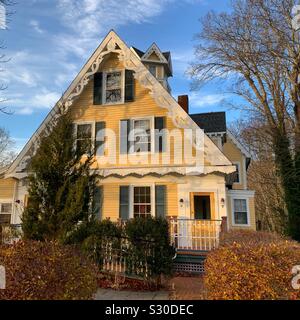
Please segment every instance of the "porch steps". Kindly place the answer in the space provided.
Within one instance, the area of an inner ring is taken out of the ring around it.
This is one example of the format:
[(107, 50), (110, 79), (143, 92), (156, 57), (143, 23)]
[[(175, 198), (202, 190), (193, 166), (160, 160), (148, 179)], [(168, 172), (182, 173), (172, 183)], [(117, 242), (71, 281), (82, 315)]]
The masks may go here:
[(195, 251), (185, 250), (181, 250), (179, 251), (178, 251), (175, 259), (174, 260), (173, 267), (175, 272), (181, 273), (196, 274), (203, 274), (205, 270), (204, 269), (204, 264), (208, 251)]

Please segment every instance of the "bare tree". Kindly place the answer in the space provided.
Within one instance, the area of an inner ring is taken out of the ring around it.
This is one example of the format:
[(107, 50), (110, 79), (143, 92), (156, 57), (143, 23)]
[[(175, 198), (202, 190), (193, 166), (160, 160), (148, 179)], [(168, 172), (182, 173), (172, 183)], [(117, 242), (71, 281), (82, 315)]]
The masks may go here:
[[(0, 6), (4, 8), (5, 8), (5, 16), (1, 17), (0, 15), (0, 19), (1, 19), (5, 20), (3, 21), (0, 20), (0, 24), (3, 25), (7, 24), (8, 22), (9, 17), (11, 16), (12, 12), (7, 9), (14, 4), (14, 2), (10, 0), (0, 0)], [(1, 108), (0, 106), (0, 112), (7, 114), (8, 114), (12, 113), (8, 111), (7, 108), (2, 106)], [(6, 59), (4, 54), (1, 54), (0, 57), (0, 64), (7, 62), (7, 59)], [(7, 87), (5, 84), (0, 84), (0, 93), (4, 91)], [(2, 104), (8, 100), (0, 96), (0, 103)], [(5, 48), (4, 44), (0, 41), (0, 50), (6, 49)], [(1, 67), (0, 69), (0, 73), (2, 71)]]
[(279, 176), (284, 194), (285, 206), (288, 213), (288, 221), (287, 232), (294, 238), (300, 240), (300, 85), (298, 80), (300, 75), (300, 45), (299, 34), (292, 26), (292, 7), (297, 4), (295, 0), (233, 0), (230, 13), (217, 14), (213, 12), (209, 13), (202, 21), (202, 32), (196, 36), (199, 42), (196, 52), (196, 61), (192, 66), (191, 73), (197, 85), (221, 77), (229, 81), (231, 91), (244, 99), (245, 103), (243, 109), (251, 112), (262, 120), (266, 127), (265, 133), (272, 146), (276, 168), (276, 172)]
[(254, 156), (254, 157), (248, 170), (248, 185), (250, 189), (255, 190), (255, 199), (256, 217), (258, 228), (262, 230), (275, 232), (283, 234), (285, 230), (284, 227), (287, 222), (287, 216), (285, 210), (284, 197), (279, 178), (276, 173), (275, 158), (272, 149), (272, 145), (266, 133), (266, 128), (260, 119), (253, 119), (252, 118), (245, 120), (239, 120), (231, 123), (230, 130), (233, 134)]
[(16, 154), (13, 150), (14, 143), (10, 136), (8, 132), (2, 128), (0, 128), (0, 168), (4, 167), (12, 162), (16, 155)]

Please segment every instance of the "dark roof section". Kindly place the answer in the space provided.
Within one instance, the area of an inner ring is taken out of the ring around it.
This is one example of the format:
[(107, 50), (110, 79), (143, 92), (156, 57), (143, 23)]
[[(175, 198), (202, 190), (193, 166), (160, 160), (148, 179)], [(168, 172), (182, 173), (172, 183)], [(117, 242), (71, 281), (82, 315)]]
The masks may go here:
[(212, 112), (210, 113), (190, 114), (191, 117), (196, 124), (207, 133), (220, 132), (226, 132), (226, 113), (224, 112)]
[(132, 47), (138, 55), (140, 58), (144, 55), (144, 52), (134, 47)]
[(163, 54), (167, 61), (169, 61), (170, 53), (170, 51), (166, 52), (163, 52)]

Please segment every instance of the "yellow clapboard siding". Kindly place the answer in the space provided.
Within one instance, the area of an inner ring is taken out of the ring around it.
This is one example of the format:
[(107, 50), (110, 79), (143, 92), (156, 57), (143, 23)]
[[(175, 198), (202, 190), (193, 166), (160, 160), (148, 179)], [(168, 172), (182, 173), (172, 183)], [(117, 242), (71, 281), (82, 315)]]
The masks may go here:
[[(157, 106), (154, 100), (149, 93), (149, 90), (140, 85), (137, 80), (135, 83), (135, 101), (123, 104), (111, 105), (93, 105), (93, 80), (91, 80), (81, 95), (72, 106), (71, 115), (75, 122), (85, 122), (106, 121), (106, 128), (112, 130), (116, 135), (116, 144), (117, 164), (101, 164), (101, 167), (132, 166), (137, 166), (133, 164), (121, 164), (118, 160), (118, 155), (120, 147), (119, 143), (120, 127), (120, 120), (125, 119), (147, 117), (165, 117), (166, 121), (166, 128), (171, 131), (176, 129), (183, 134), (183, 129), (178, 129), (174, 124), (172, 120), (168, 115), (168, 110)], [(121, 62), (118, 61), (117, 58), (112, 58), (107, 60), (101, 68), (101, 71), (118, 70), (123, 70), (124, 68)], [(174, 161), (174, 154), (176, 154), (176, 158), (183, 159), (183, 149), (179, 143), (174, 143), (172, 142), (170, 147), (171, 153), (171, 160), (169, 164), (179, 164)], [(142, 166), (152, 166), (149, 155), (147, 164)], [(159, 155), (160, 160), (157, 164), (163, 164), (161, 161), (161, 155)], [(107, 143), (108, 147), (109, 149), (109, 143)], [(181, 162), (180, 165), (185, 164)]]
[(10, 178), (8, 179), (0, 179), (0, 199), (12, 199), (14, 196), (15, 183), (16, 183), (14, 179)]
[[(111, 183), (103, 184), (103, 193), (104, 197), (103, 206), (103, 216), (102, 214), (103, 219), (109, 219), (116, 222), (119, 218), (119, 194), (120, 186), (124, 185), (128, 185), (132, 184), (129, 179), (128, 181), (120, 183)], [(177, 185), (176, 183), (159, 183), (159, 180), (155, 185), (166, 185), (167, 189), (167, 216), (178, 216)]]
[(223, 148), (223, 152), (228, 159), (234, 163), (235, 162), (239, 162), (240, 166), (240, 182), (242, 183), (234, 183), (233, 185), (233, 189), (239, 190), (244, 189), (246, 188), (245, 184), (246, 184), (245, 178), (243, 174), (246, 170), (245, 169), (245, 164), (244, 157), (240, 150), (234, 145), (232, 141), (228, 139), (226, 143), (224, 144)]

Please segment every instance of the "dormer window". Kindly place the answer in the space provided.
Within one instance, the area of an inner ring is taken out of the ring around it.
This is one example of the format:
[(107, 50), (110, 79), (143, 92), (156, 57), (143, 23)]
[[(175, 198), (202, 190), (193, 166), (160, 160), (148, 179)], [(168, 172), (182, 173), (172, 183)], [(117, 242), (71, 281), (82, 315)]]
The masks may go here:
[(154, 65), (149, 65), (149, 70), (151, 74), (155, 77), (157, 77), (157, 67)]
[(105, 98), (105, 103), (110, 104), (122, 102), (123, 100), (122, 95), (123, 97), (122, 90), (122, 73), (123, 72), (120, 71), (116, 72), (112, 72), (104, 73), (105, 79), (104, 86), (105, 84)]

